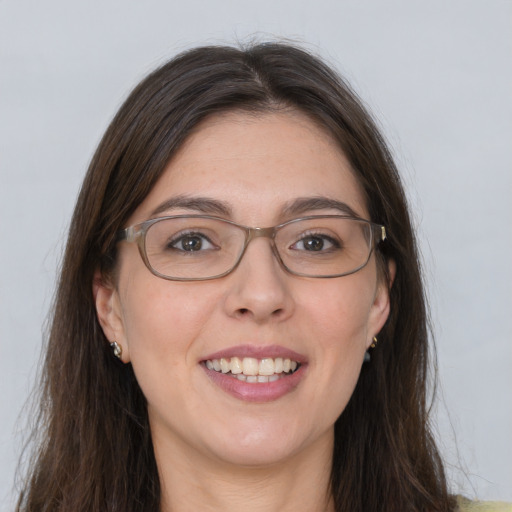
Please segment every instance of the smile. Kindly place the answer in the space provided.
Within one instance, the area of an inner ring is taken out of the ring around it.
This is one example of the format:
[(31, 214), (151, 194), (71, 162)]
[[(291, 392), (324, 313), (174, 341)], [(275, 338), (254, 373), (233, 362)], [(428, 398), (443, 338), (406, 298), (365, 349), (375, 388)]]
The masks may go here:
[(208, 354), (199, 362), (210, 382), (228, 394), (239, 400), (256, 403), (272, 402), (293, 393), (306, 377), (309, 364), (307, 357), (286, 347), (275, 345), (243, 344), (227, 348)]
[(244, 382), (251, 383), (264, 383), (273, 382), (293, 373), (300, 367), (300, 363), (292, 359), (279, 357), (275, 358), (268, 357), (260, 359), (252, 357), (232, 357), (230, 358), (209, 359), (205, 361), (206, 368), (215, 372), (225, 374)]

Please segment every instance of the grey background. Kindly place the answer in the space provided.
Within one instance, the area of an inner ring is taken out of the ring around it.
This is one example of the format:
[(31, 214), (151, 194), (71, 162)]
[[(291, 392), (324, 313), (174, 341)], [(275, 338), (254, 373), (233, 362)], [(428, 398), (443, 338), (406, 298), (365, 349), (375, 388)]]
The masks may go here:
[(33, 383), (40, 349), (42, 326), (50, 305), (56, 273), (72, 208), (90, 157), (105, 127), (126, 94), (147, 72), (177, 52), (200, 43), (234, 42), (258, 34), (261, 40), (274, 35), (306, 42), (344, 73), (373, 110), (396, 154), (409, 194), (421, 242), (439, 354), (440, 398), (436, 411), (439, 438), (454, 490), (489, 499), (512, 499), (512, 347), (511, 201), (512, 83), (512, 1), (488, 0), (372, 1), (340, 0), (306, 0), (214, 1), (190, 0), (186, 2), (113, 0), (74, 2), (59, 0), (0, 0), (0, 504), (8, 511), (16, 463), (26, 431), (20, 411)]

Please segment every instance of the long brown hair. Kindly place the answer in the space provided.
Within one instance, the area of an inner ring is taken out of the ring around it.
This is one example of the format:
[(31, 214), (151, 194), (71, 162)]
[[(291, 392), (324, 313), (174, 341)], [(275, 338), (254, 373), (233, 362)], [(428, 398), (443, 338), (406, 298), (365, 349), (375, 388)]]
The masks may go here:
[(380, 249), (381, 269), (388, 268), (383, 262), (392, 258), (396, 265), (396, 277), (390, 292), (391, 312), (370, 362), (364, 366), (352, 399), (336, 423), (331, 485), (337, 511), (446, 511), (454, 509), (448, 493), (442, 464), (430, 432), (426, 391), (429, 368), (427, 313), (415, 239), (400, 178), (385, 143), (367, 111), (348, 85), (319, 59), (296, 47), (270, 42), (243, 49), (227, 47), (203, 47), (183, 53), (151, 74), (131, 93), (108, 128), (92, 160), (73, 215), (53, 311), (43, 372), (37, 445), (17, 511), (157, 511), (160, 505), (160, 488), (144, 398), (130, 365), (122, 365), (113, 357), (96, 316), (92, 292), (94, 273), (99, 269), (107, 277), (115, 270), (116, 254), (115, 235), (147, 195), (179, 147), (200, 121), (215, 113), (238, 109), (259, 112), (285, 108), (299, 109), (330, 132), (348, 158), (365, 194), (371, 219), (386, 226), (389, 237)]

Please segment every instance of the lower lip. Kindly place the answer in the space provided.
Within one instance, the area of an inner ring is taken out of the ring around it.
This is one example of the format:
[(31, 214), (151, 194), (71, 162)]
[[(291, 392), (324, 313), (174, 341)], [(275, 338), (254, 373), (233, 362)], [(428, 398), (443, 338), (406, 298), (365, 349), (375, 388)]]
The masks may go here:
[(294, 373), (280, 378), (274, 382), (256, 383), (248, 383), (237, 379), (230, 375), (207, 369), (205, 365), (202, 365), (208, 377), (218, 386), (224, 391), (238, 399), (251, 402), (268, 402), (276, 400), (286, 395), (295, 389), (305, 374), (306, 365), (302, 364)]

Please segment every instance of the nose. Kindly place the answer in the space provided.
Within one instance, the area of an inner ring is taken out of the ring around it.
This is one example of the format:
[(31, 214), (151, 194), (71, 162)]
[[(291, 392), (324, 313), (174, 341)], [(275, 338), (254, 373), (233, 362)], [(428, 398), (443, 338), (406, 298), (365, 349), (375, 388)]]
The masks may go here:
[(284, 320), (292, 314), (294, 307), (294, 302), (290, 288), (290, 276), (282, 267), (272, 249), (271, 241), (265, 237), (259, 237), (252, 240), (247, 247), (242, 259), (236, 269), (227, 277), (229, 288), (225, 303), (226, 310), (229, 316), (240, 318), (249, 318), (258, 323)]

